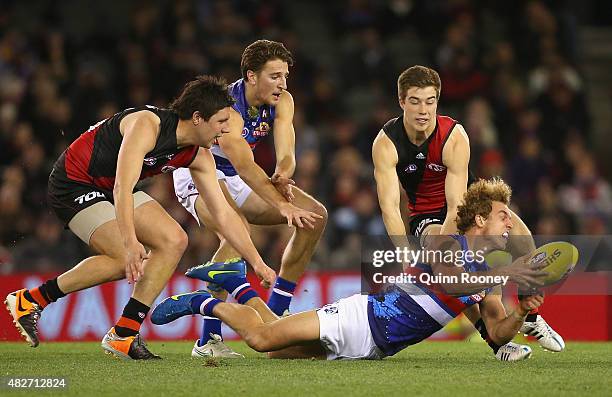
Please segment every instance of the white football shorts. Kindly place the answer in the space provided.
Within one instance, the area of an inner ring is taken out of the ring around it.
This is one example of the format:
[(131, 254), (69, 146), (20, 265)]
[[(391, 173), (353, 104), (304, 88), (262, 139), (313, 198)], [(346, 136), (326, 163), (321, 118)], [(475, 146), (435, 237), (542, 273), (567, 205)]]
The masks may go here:
[(367, 311), (368, 303), (367, 295), (357, 294), (324, 306), (317, 310), (320, 324), (320, 341), (327, 353), (327, 360), (346, 359), (381, 359), (385, 356), (375, 344), (370, 330)]
[[(195, 202), (199, 194), (192, 179), (190, 172), (188, 168), (179, 168), (173, 172), (173, 177), (175, 193), (179, 202), (186, 208), (199, 223), (195, 207)], [(241, 179), (239, 175), (227, 176), (220, 170), (216, 170), (218, 180), (225, 182), (231, 197), (239, 208), (243, 205), (253, 190)]]

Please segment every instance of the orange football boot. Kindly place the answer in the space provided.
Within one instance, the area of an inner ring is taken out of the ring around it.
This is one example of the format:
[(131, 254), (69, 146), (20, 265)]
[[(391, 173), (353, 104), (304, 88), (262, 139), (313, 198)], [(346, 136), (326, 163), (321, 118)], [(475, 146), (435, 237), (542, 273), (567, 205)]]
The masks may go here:
[(117, 357), (125, 359), (141, 360), (156, 359), (161, 359), (161, 357), (152, 353), (147, 349), (146, 344), (139, 334), (127, 337), (121, 337), (116, 334), (113, 326), (102, 339), (101, 345), (107, 354), (111, 354)]
[(5, 305), (13, 318), (13, 322), (21, 335), (32, 347), (37, 347), (39, 343), (37, 324), (41, 314), (42, 310), (39, 305), (28, 300), (24, 295), (26, 289), (22, 289), (11, 293), (5, 298)]

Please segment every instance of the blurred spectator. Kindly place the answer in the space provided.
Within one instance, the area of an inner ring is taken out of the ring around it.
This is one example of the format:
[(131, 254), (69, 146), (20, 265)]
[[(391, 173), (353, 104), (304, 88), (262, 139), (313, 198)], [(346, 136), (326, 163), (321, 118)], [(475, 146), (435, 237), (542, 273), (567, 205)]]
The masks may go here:
[[(599, 234), (604, 234), (600, 232), (609, 228), (612, 217), (612, 189), (609, 183), (601, 178), (597, 170), (595, 161), (591, 155), (586, 155), (576, 164), (575, 173), (573, 181), (570, 185), (563, 186), (560, 191), (561, 207), (567, 212), (575, 215), (582, 230), (589, 230), (594, 233)], [(595, 221), (598, 219), (602, 222)]]

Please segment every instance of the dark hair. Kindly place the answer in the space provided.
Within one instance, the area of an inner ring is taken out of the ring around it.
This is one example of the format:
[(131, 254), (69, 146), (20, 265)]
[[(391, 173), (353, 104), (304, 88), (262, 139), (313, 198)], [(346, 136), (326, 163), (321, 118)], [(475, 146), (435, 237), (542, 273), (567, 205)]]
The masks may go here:
[(508, 206), (511, 198), (511, 188), (500, 178), (493, 178), (488, 180), (481, 179), (470, 185), (463, 197), (463, 203), (458, 206), (456, 222), (459, 233), (463, 234), (476, 224), (475, 217), (479, 215), (487, 219), (492, 210), (492, 201), (501, 202)]
[(417, 65), (409, 68), (402, 72), (399, 77), (397, 82), (398, 88), (398, 96), (403, 99), (406, 95), (407, 92), (410, 87), (414, 87), (423, 88), (431, 86), (435, 87), (438, 99), (441, 91), (441, 81), (438, 73), (433, 69), (423, 66)]
[(183, 120), (190, 119), (195, 111), (198, 111), (203, 119), (207, 121), (216, 113), (222, 109), (233, 105), (235, 101), (229, 94), (227, 88), (227, 84), (224, 79), (208, 75), (196, 76), (195, 80), (186, 83), (180, 95), (171, 102), (169, 108), (178, 114), (179, 118)]
[(276, 59), (286, 62), (289, 66), (293, 66), (293, 59), (291, 54), (282, 43), (268, 40), (258, 40), (247, 46), (242, 55), (241, 62), (241, 68), (242, 76), (246, 79), (248, 70), (252, 70), (254, 72), (259, 72), (268, 61)]

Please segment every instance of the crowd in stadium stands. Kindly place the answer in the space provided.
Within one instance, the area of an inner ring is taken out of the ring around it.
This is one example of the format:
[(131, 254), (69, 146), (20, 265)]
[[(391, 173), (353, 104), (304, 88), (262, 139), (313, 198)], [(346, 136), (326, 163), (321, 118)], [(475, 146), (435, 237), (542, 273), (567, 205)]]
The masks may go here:
[[(328, 2), (309, 2), (309, 11), (322, 16), (310, 30), (292, 9), (298, 2), (223, 1), (118, 2), (114, 8), (103, 2), (34, 2), (26, 7), (20, 2), (7, 2), (0, 15), (0, 274), (21, 271), (56, 271), (73, 266), (89, 249), (66, 230), (46, 206), (47, 178), (53, 163), (66, 146), (90, 125), (126, 107), (148, 104), (164, 107), (188, 79), (203, 73), (223, 75), (230, 82), (240, 77), (239, 61), (243, 48), (258, 37), (283, 41), (297, 60), (290, 70), (289, 88), (296, 102), (297, 168), (294, 178), (298, 185), (325, 204), (331, 219), (313, 261), (312, 269), (359, 268), (361, 235), (384, 233), (372, 174), (371, 143), (385, 121), (400, 114), (395, 81), (400, 71), (416, 62), (435, 67), (443, 80), (439, 112), (457, 118), (465, 127), (471, 141), (471, 168), (478, 177), (502, 176), (514, 187), (514, 205), (535, 234), (609, 234), (612, 221), (612, 191), (590, 151), (591, 119), (585, 97), (585, 84), (578, 68), (577, 33), (570, 15), (536, 0), (517, 7), (512, 1), (487, 6), (475, 1), (432, 2), (351, 0), (332, 2), (331, 10), (316, 12)], [(200, 228), (175, 200), (170, 175), (151, 179), (145, 187), (188, 231), (191, 244), (181, 263), (181, 269), (209, 259), (217, 239), (208, 231)], [(253, 228), (253, 239), (271, 265), (277, 265), (288, 236), (286, 227)], [(275, 168), (272, 137), (255, 152), (259, 163), (269, 172)], [(333, 49), (326, 63), (315, 49)], [(407, 37), (405, 53), (399, 37)]]

